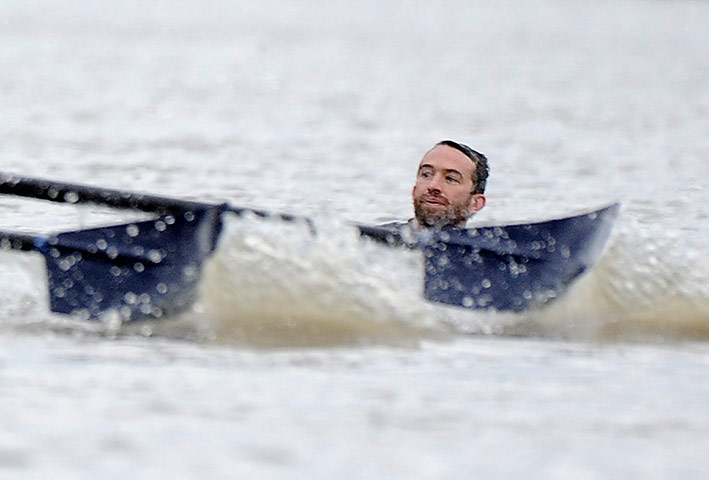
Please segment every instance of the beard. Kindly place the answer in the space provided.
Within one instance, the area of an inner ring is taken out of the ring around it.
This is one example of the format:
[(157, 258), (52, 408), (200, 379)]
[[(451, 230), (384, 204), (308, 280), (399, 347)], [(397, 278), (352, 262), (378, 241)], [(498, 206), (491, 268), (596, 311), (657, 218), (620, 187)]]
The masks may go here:
[(463, 205), (452, 205), (440, 197), (435, 197), (445, 202), (442, 208), (430, 208), (425, 202), (425, 196), (414, 199), (414, 211), (416, 220), (422, 227), (431, 228), (462, 228), (470, 216), (467, 202)]

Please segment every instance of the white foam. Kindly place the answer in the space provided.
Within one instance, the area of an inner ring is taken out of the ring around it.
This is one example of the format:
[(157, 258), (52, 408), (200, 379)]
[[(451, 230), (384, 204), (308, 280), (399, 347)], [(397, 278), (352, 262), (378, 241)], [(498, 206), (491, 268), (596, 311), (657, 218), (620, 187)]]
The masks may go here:
[(545, 310), (531, 315), (531, 320), (538, 322), (543, 332), (583, 339), (612, 340), (709, 340), (709, 291), (707, 287), (707, 263), (686, 233), (670, 230), (661, 225), (653, 226), (643, 225), (627, 217), (621, 219), (608, 249), (597, 265), (571, 287), (569, 292)]
[(442, 331), (442, 326), (429, 315), (427, 307), (421, 299), (422, 269), (419, 256), (403, 249), (391, 249), (360, 239), (356, 228), (335, 222), (317, 222), (318, 233), (313, 237), (307, 224), (265, 220), (254, 218), (231, 218), (226, 221), (217, 252), (206, 265), (202, 287), (201, 301), (205, 314), (213, 324), (217, 340), (264, 346), (324, 345), (379, 342), (396, 343), (407, 342)]

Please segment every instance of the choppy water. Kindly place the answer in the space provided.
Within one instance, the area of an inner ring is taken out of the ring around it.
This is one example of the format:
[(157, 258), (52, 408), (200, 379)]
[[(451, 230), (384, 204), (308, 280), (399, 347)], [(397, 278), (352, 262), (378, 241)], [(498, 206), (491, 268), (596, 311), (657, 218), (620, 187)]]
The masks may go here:
[[(238, 2), (181, 0), (148, 2), (64, 1), (0, 3), (0, 170), (310, 215), (324, 234), (314, 239), (300, 226), (230, 219), (202, 285), (202, 302), (182, 318), (125, 331), (49, 315), (41, 260), (30, 254), (0, 252), (0, 473), (9, 478), (232, 478), (238, 476), (262, 478), (510, 478), (704, 478), (709, 435), (709, 393), (702, 382), (709, 359), (709, 265), (705, 258), (709, 167), (709, 2), (689, 1), (398, 2)], [(620, 199), (624, 207), (604, 258), (563, 298), (545, 311), (522, 315), (483, 314), (427, 304), (420, 299), (420, 265), (416, 255), (361, 243), (346, 222), (373, 223), (408, 217), (414, 169), (423, 151), (441, 138), (461, 139), (487, 154), (493, 163), (486, 208), (475, 220), (482, 223), (547, 218)], [(50, 232), (97, 224), (116, 216), (104, 210), (68, 208), (2, 198), (2, 229)]]

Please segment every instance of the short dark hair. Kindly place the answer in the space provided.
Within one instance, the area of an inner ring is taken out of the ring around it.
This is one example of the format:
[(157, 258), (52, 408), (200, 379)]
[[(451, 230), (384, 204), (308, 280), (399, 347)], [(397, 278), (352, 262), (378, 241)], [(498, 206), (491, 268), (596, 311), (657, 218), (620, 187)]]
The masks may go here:
[(489, 175), (489, 167), (487, 157), (483, 154), (474, 150), (468, 146), (464, 144), (450, 140), (444, 140), (437, 143), (436, 147), (441, 145), (453, 148), (461, 152), (471, 159), (475, 165), (475, 174), (473, 179), (474, 185), (472, 193), (479, 194), (484, 193), (486, 187), (487, 179)]

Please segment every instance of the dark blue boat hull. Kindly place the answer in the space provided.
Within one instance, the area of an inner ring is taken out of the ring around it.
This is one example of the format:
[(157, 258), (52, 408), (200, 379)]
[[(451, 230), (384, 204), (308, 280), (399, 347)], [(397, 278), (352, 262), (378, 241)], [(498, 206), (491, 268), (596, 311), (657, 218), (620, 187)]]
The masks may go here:
[(45, 257), (47, 266), (51, 311), (72, 315), (88, 319), (100, 318), (105, 312), (118, 312), (122, 321), (169, 316), (184, 310), (195, 301), (203, 262), (214, 249), (221, 225), (222, 207), (190, 210), (177, 215), (168, 215), (152, 220), (58, 234), (43, 241), (38, 249)]
[(474, 228), (466, 230), (437, 232), (432, 238), (422, 241), (426, 270), (424, 296), (431, 301), (471, 308), (479, 308), (518, 312), (543, 305), (561, 295), (575, 279), (595, 263), (607, 240), (619, 207), (613, 205), (595, 212), (562, 219), (530, 224)]

